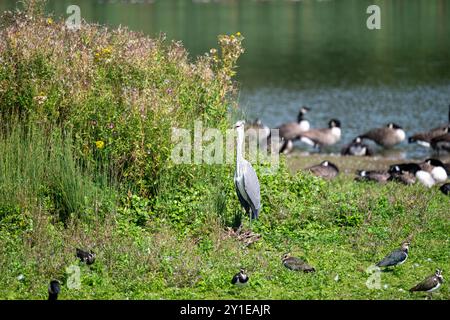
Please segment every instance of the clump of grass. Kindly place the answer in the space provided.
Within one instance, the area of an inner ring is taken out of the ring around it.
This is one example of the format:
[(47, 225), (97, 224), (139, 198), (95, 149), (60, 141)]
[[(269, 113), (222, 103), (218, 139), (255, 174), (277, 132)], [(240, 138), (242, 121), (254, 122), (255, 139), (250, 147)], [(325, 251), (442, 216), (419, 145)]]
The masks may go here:
[(109, 173), (88, 168), (77, 161), (73, 153), (73, 146), (70, 134), (64, 134), (58, 129), (38, 127), (34, 125), (27, 126), (15, 121), (11, 126), (7, 126), (0, 135), (0, 177), (0, 203), (3, 208), (8, 207), (13, 208), (11, 214), (15, 213), (18, 207), (20, 212), (25, 212), (36, 206), (42, 206), (54, 214), (56, 221), (67, 223), (69, 219), (75, 218), (87, 221), (94, 216), (103, 215), (105, 207), (114, 203)]
[(242, 36), (219, 36), (219, 47), (191, 61), (181, 43), (166, 41), (164, 34), (155, 39), (121, 28), (110, 30), (104, 27), (83, 22), (79, 30), (74, 31), (67, 28), (63, 19), (50, 19), (39, 13), (37, 1), (32, 1), (27, 4), (28, 12), (4, 13), (2, 19), (4, 23), (0, 32), (0, 112), (6, 122), (14, 114), (19, 114), (23, 121), (48, 123), (65, 129), (70, 128), (73, 135), (74, 153), (78, 158), (94, 159), (100, 155), (111, 160), (123, 181), (133, 186), (142, 195), (154, 194), (160, 173), (170, 160), (170, 152), (172, 148), (171, 131), (174, 127), (191, 128), (194, 114), (205, 126), (224, 129), (227, 125), (227, 111), (230, 106), (235, 106), (235, 87), (231, 77), (235, 74), (236, 62), (242, 52)]

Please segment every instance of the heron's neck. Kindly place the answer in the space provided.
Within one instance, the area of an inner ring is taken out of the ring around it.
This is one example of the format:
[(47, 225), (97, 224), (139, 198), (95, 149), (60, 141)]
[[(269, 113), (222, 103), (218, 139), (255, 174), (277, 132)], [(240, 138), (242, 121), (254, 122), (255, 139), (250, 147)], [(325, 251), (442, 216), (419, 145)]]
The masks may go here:
[(238, 128), (237, 133), (237, 140), (236, 159), (236, 165), (237, 171), (240, 175), (240, 168), (239, 164), (241, 163), (243, 159), (242, 150), (244, 139), (244, 129), (242, 128)]

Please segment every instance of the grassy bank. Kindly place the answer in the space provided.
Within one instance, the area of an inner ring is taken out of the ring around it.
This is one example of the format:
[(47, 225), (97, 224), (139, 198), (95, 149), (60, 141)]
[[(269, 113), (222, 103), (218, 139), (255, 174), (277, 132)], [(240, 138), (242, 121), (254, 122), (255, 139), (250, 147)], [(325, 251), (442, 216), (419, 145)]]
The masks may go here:
[[(63, 284), (60, 299), (323, 299), (422, 299), (422, 294), (410, 294), (407, 290), (438, 268), (449, 271), (450, 203), (437, 189), (426, 189), (420, 186), (356, 184), (351, 176), (342, 175), (330, 183), (302, 172), (291, 173), (283, 157), (280, 169), (272, 175), (262, 174), (264, 167), (258, 166), (263, 208), (259, 220), (252, 223), (251, 230), (262, 237), (248, 247), (229, 228), (242, 218), (244, 232), (250, 229), (248, 218), (243, 215), (234, 190), (234, 165), (175, 165), (169, 157), (172, 149), (171, 128), (193, 128), (193, 120), (202, 120), (205, 126), (226, 130), (231, 123), (229, 114), (236, 114), (236, 85), (232, 81), (239, 55), (243, 52), (241, 35), (220, 36), (218, 48), (198, 58), (190, 57), (180, 43), (169, 43), (163, 37), (152, 39), (124, 29), (112, 30), (84, 23), (79, 31), (66, 30), (63, 21), (39, 15), (32, 6), (27, 12), (5, 13), (0, 40), (0, 115), (0, 299), (46, 299), (49, 280), (57, 279)], [(368, 268), (408, 237), (412, 237), (410, 259), (394, 272), (381, 273), (381, 289), (367, 289)], [(313, 274), (301, 274), (289, 271), (281, 265), (281, 255), (288, 251), (307, 260), (318, 271)], [(230, 280), (241, 266), (247, 269), (251, 279), (248, 287), (240, 289), (232, 287)], [(81, 264), (75, 257), (76, 247), (91, 249), (98, 255), (92, 266)], [(80, 288), (71, 288), (74, 266), (80, 268)], [(445, 283), (435, 299), (450, 299), (449, 288)]]

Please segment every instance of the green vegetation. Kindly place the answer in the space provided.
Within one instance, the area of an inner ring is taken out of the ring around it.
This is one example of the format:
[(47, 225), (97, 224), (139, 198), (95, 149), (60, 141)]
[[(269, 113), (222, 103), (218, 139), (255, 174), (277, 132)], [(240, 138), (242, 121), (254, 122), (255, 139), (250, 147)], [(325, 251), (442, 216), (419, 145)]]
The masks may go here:
[[(237, 60), (242, 51), (240, 35), (219, 37), (219, 49), (191, 61), (180, 43), (167, 43), (163, 38), (151, 39), (123, 29), (108, 31), (98, 26), (85, 24), (76, 32), (65, 30), (63, 22), (17, 12), (4, 15), (0, 39), (0, 109), (1, 113), (0, 158), (0, 299), (46, 299), (49, 279), (58, 278), (64, 285), (59, 299), (258, 299), (404, 299), (423, 298), (422, 294), (410, 294), (407, 290), (436, 269), (449, 270), (450, 201), (437, 190), (416, 186), (357, 184), (344, 175), (329, 183), (304, 173), (290, 174), (283, 158), (279, 171), (271, 175), (263, 175), (262, 166), (258, 167), (263, 208), (259, 220), (252, 223), (251, 230), (262, 238), (247, 247), (229, 228), (242, 219), (244, 231), (250, 229), (248, 218), (243, 215), (234, 190), (233, 178), (234, 166), (202, 165), (174, 165), (170, 159), (172, 127), (192, 128), (194, 115), (208, 126), (224, 130), (230, 126), (229, 111), (236, 107), (236, 90), (232, 80)], [(369, 290), (365, 284), (369, 276), (366, 270), (409, 236), (413, 238), (408, 261), (396, 270), (381, 274), (381, 290)], [(314, 275), (291, 272), (281, 265), (281, 255), (287, 251), (306, 260), (318, 270)], [(232, 287), (230, 280), (240, 267), (246, 267), (250, 276), (250, 286), (241, 289)], [(75, 257), (75, 247), (91, 249), (98, 255), (92, 266), (82, 265)], [(67, 268), (73, 265), (81, 268), (81, 289), (68, 289), (71, 273)], [(445, 283), (435, 299), (450, 299), (449, 288)]]

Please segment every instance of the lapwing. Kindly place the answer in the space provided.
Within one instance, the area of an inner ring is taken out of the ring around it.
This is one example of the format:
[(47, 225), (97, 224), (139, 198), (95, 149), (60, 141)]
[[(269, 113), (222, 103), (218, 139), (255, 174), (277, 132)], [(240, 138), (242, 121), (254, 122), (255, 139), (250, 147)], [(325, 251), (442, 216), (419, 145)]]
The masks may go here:
[(440, 188), (441, 192), (445, 194), (446, 195), (450, 195), (450, 183), (447, 183), (443, 185)]
[(76, 255), (80, 260), (88, 265), (90, 265), (94, 263), (95, 261), (96, 255), (92, 250), (89, 252), (85, 251), (81, 249), (77, 248), (76, 251)]
[(294, 271), (302, 271), (306, 273), (311, 272), (315, 272), (315, 268), (309, 265), (303, 260), (299, 258), (293, 257), (288, 253), (287, 253), (283, 255), (282, 260), (283, 265), (287, 268)]
[(362, 170), (358, 170), (357, 173), (357, 177), (354, 179), (357, 181), (374, 181), (382, 184), (386, 183), (391, 176), (387, 171), (374, 171)]
[(405, 138), (406, 134), (402, 127), (397, 124), (393, 123), (389, 123), (385, 127), (373, 129), (359, 136), (363, 139), (373, 140), (378, 145), (388, 148), (390, 148), (402, 142)]
[(320, 149), (320, 148), (333, 145), (339, 141), (341, 137), (341, 122), (336, 119), (331, 119), (328, 124), (328, 128), (311, 129), (305, 132), (301, 133), (298, 137), (300, 141), (309, 145)]
[(48, 290), (48, 300), (49, 300), (53, 301), (58, 299), (58, 295), (60, 292), (60, 284), (58, 280), (52, 280), (49, 285)]
[(386, 267), (397, 266), (402, 264), (407, 260), (408, 256), (408, 252), (410, 243), (408, 241), (404, 241), (406, 242), (403, 242), (400, 248), (395, 250), (388, 255), (386, 257), (376, 264), (376, 266), (381, 267)]
[(443, 282), (442, 270), (438, 269), (437, 269), (435, 273), (431, 275), (415, 286), (413, 288), (409, 289), (410, 292), (423, 291), (429, 293), (430, 299), (432, 294), (432, 293), (440, 288)]
[(356, 137), (352, 142), (341, 149), (341, 155), (348, 156), (369, 156), (373, 155), (373, 153), (371, 149), (370, 149), (368, 145), (363, 143), (361, 137)]
[(317, 165), (315, 165), (307, 168), (304, 170), (310, 172), (314, 175), (328, 180), (334, 179), (339, 173), (339, 170), (337, 166), (329, 161), (324, 161)]
[(231, 281), (232, 284), (238, 286), (243, 286), (247, 285), (249, 280), (249, 276), (246, 274), (244, 269), (240, 269), (240, 272), (234, 275)]

